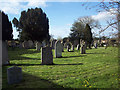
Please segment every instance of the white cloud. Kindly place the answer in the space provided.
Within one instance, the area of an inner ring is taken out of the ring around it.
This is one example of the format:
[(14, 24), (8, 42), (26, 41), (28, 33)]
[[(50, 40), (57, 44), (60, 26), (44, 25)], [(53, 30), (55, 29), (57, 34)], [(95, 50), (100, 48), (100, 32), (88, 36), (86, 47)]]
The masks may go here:
[(101, 12), (96, 15), (91, 16), (93, 19), (98, 20), (102, 20), (100, 21), (105, 20), (107, 20), (111, 18), (115, 17), (115, 16), (117, 13), (117, 9), (113, 8), (113, 9), (108, 10), (110, 11), (105, 11)]
[[(46, 7), (47, 5), (46, 4), (46, 0), (41, 0), (43, 1), (39, 0), (16, 0), (18, 1), (14, 0), (10, 0), (6, 1), (0, 1), (0, 10), (1, 10), (8, 14), (20, 14), (21, 11), (27, 9), (27, 8), (40, 7)], [(25, 3), (26, 2), (28, 4), (23, 4), (20, 2), (24, 2)]]

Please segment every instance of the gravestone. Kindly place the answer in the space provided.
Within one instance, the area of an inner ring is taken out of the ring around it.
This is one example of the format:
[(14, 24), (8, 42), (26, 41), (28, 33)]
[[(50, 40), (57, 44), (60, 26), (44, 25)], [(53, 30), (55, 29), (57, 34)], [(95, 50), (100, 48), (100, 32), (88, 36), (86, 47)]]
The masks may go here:
[(74, 51), (74, 45), (72, 45), (72, 49), (70, 50)]
[(79, 41), (78, 40), (74, 40), (73, 42), (75, 47), (79, 44)]
[(26, 42), (25, 40), (22, 44), (23, 48), (28, 49), (29, 47), (27, 40)]
[(53, 60), (52, 47), (46, 46), (48, 47), (42, 47), (41, 52), (41, 56), (42, 64), (46, 65), (53, 64)]
[(46, 45), (46, 43), (45, 39), (42, 43), (42, 47), (45, 47)]
[(64, 44), (65, 43), (61, 42), (62, 46), (62, 52), (64, 52)]
[(97, 43), (95, 43), (94, 46), (97, 50)]
[(80, 44), (77, 45), (77, 50), (80, 50)]
[(82, 46), (81, 44), (81, 54), (86, 54), (86, 48), (84, 43)]
[(19, 48), (23, 48), (22, 45), (21, 41), (19, 44)]
[(16, 47), (16, 42), (15, 41), (11, 41), (11, 47), (14, 48)]
[(4, 65), (9, 64), (9, 60), (8, 55), (7, 45), (6, 41), (2, 41), (2, 65)]
[(41, 43), (39, 42), (37, 42), (36, 45), (36, 50), (39, 51), (40, 51), (41, 47)]
[(67, 52), (69, 52), (69, 45), (67, 45)]
[(51, 43), (52, 50), (53, 49), (55, 49), (55, 44), (56, 40), (52, 40)]
[(15, 67), (11, 67), (7, 69), (7, 76), (8, 84), (16, 84), (21, 82), (22, 80), (22, 68), (20, 67), (13, 66)]
[(34, 45), (33, 41), (29, 40), (28, 41), (28, 46), (29, 48), (33, 48), (34, 46)]
[(56, 41), (55, 46), (55, 57), (57, 58), (62, 57), (62, 46), (61, 41)]
[(39, 41), (34, 41), (34, 47), (36, 47), (36, 43)]

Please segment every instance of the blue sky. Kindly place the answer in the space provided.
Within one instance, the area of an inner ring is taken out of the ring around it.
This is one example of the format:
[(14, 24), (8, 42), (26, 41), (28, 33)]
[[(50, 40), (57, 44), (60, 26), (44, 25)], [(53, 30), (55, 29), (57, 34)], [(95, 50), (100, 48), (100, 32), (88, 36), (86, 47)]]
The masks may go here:
[[(29, 8), (33, 8), (38, 7), (42, 8), (42, 10), (46, 13), (48, 18), (49, 18), (49, 33), (53, 35), (55, 37), (53, 38), (63, 37), (61, 38), (66, 37), (68, 36), (70, 32), (70, 27), (71, 29), (73, 22), (74, 24), (74, 21), (81, 17), (88, 16), (90, 16), (101, 22), (105, 25), (105, 18), (108, 19), (112, 16), (107, 13), (109, 12), (104, 12), (104, 11), (100, 13), (96, 12), (96, 9), (98, 8), (93, 8), (89, 10), (90, 9), (85, 9), (85, 6), (82, 6), (83, 2), (47, 2), (44, 0), (42, 1), (44, 2), (35, 2), (34, 0), (19, 2), (12, 2), (11, 0), (8, 2), (0, 2), (0, 9), (2, 9), (7, 15), (8, 13), (8, 16), (11, 22), (14, 17), (17, 17), (15, 18), (19, 19), (21, 11), (26, 10)], [(13, 32), (14, 38), (17, 38), (18, 33), (17, 32), (15, 28), (13, 26)], [(91, 2), (90, 1), (89, 6), (93, 6), (97, 4), (99, 2)], [(92, 32), (98, 33), (99, 30), (92, 30)]]

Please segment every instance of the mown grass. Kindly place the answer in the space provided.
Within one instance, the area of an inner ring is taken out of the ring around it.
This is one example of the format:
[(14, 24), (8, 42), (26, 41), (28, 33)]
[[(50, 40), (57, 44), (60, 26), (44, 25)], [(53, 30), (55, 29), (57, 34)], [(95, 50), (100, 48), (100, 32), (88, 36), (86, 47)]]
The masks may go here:
[[(53, 49), (53, 59), (54, 65), (41, 65), (41, 54), (40, 52), (35, 50), (36, 49), (19, 49), (17, 48), (13, 50), (10, 47), (9, 50), (9, 56), (11, 65), (7, 66), (3, 66), (3, 88), (115, 88), (119, 88), (119, 83), (120, 79), (118, 77), (118, 48), (116, 47), (109, 47), (106, 49), (105, 50), (102, 46), (101, 48), (95, 49), (94, 48), (86, 51), (86, 54), (80, 54), (80, 52), (76, 50), (73, 52), (68, 52), (65, 50), (66, 51), (62, 53), (63, 58), (55, 58)], [(7, 82), (7, 76), (6, 72), (7, 68), (14, 66), (16, 64), (20, 67), (22, 67), (23, 75), (23, 80), (22, 82), (18, 84), (8, 85)]]

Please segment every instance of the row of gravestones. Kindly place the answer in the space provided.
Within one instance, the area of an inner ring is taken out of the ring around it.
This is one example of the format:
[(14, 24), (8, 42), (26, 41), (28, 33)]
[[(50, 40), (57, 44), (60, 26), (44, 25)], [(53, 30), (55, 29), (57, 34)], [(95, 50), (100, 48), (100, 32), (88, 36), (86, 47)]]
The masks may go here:
[[(15, 67), (8, 68), (7, 71), (7, 76), (8, 84), (15, 84), (21, 82), (23, 77), (22, 74), (22, 69), (23, 68), (19, 67), (13, 66)], [(42, 47), (41, 52), (41, 56), (42, 64), (44, 65), (45, 63), (45, 65), (49, 64), (53, 64), (53, 60), (52, 47), (48, 46), (44, 47)], [(56, 42), (56, 49), (55, 47), (56, 53), (55, 51), (56, 55), (55, 53), (56, 57), (61, 57), (62, 55), (61, 51), (62, 52), (61, 42), (57, 41), (59, 42)]]
[[(14, 66), (15, 67), (8, 68), (7, 71), (8, 84), (13, 84), (21, 82), (23, 77), (22, 76), (22, 68)], [(41, 52), (41, 60), (43, 65), (48, 65), (53, 64), (53, 60), (52, 47), (48, 46), (44, 47), (42, 47)], [(57, 41), (55, 44), (55, 57), (58, 58), (62, 57), (62, 53), (63, 45), (61, 42), (62, 41)]]

